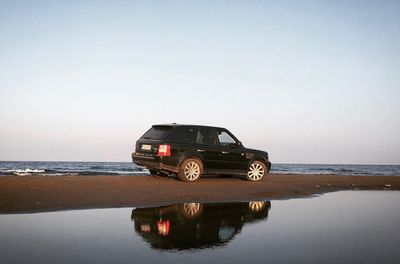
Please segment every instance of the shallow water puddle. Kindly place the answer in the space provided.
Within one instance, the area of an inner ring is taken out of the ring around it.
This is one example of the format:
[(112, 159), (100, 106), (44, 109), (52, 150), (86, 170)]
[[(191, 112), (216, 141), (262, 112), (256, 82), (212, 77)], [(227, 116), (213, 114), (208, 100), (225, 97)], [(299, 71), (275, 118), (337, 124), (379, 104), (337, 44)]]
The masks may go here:
[(343, 262), (366, 263), (400, 263), (400, 192), (390, 191), (343, 191), (306, 199), (209, 204), (191, 203), (149, 208), (128, 208), (84, 210), (29, 214), (0, 215), (0, 263), (207, 263), (267, 263), (291, 262), (296, 263), (338, 263)]

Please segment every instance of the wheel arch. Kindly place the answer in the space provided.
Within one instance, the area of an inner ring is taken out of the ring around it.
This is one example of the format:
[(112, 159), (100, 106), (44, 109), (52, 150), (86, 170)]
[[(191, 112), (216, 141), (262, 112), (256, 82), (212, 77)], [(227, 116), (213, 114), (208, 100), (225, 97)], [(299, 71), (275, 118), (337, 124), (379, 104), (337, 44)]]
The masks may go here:
[(185, 160), (190, 159), (195, 159), (199, 160), (201, 164), (200, 163), (201, 174), (205, 173), (204, 172), (204, 160), (203, 156), (199, 153), (194, 151), (189, 151), (182, 154), (178, 161), (178, 167), (180, 167)]
[(248, 168), (254, 161), (259, 161), (264, 163), (267, 168), (268, 168), (268, 160), (264, 157), (260, 155), (255, 155), (249, 160), (248, 164)]

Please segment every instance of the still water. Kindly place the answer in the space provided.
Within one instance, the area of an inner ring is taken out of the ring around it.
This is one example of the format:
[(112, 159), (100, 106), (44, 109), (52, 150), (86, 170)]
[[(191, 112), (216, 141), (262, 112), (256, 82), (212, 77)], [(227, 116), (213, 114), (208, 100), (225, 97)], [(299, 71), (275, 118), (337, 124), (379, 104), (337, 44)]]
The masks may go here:
[(400, 263), (400, 192), (392, 191), (343, 191), (312, 198), (300, 199), (232, 203), (214, 204), (191, 203), (149, 208), (128, 208), (85, 210), (29, 214), (0, 215), (0, 263), (250, 263)]

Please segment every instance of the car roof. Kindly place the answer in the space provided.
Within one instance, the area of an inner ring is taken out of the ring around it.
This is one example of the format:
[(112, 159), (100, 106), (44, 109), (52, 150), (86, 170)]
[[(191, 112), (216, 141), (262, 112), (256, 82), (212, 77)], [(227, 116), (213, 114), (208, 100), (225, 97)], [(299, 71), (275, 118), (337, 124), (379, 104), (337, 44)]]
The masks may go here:
[(201, 127), (216, 128), (225, 129), (225, 128), (213, 126), (201, 125), (184, 124), (170, 123), (168, 124), (158, 124), (152, 125), (152, 127), (157, 126), (163, 126), (180, 127)]

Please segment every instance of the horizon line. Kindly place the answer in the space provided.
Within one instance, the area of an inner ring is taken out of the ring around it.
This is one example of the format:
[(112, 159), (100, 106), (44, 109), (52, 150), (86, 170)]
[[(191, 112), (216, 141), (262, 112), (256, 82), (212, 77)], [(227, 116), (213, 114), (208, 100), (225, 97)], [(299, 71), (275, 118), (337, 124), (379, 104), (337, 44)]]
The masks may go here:
[[(301, 163), (279, 162), (275, 162), (277, 163), (272, 163), (272, 165), (276, 164), (283, 165), (330, 165), (335, 166), (339, 165), (358, 166), (400, 166), (400, 164), (374, 164), (352, 163)], [(70, 160), (0, 160), (0, 162), (64, 162), (85, 163), (135, 163), (131, 161), (90, 161), (84, 160), (86, 161)]]

